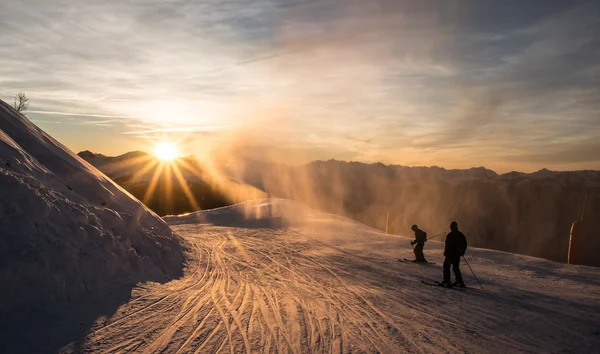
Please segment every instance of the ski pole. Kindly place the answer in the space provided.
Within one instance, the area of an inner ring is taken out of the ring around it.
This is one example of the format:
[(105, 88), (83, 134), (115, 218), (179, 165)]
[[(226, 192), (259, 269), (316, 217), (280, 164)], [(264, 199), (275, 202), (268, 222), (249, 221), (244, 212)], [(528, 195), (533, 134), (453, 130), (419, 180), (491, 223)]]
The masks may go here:
[(473, 275), (479, 284), (481, 288), (482, 290), (483, 288), (480, 282), (476, 276), (474, 272), (468, 262), (464, 256), (462, 256), (465, 262), (470, 269)]
[(430, 238), (427, 239), (430, 240), (436, 238), (445, 234), (447, 232), (443, 232), (441, 233), (440, 233)]
[[(445, 234), (445, 232), (443, 232), (441, 233), (436, 235), (432, 237), (427, 239), (427, 241), (432, 239), (436, 238)], [(416, 243), (412, 244), (411, 247), (413, 247), (414, 250)]]

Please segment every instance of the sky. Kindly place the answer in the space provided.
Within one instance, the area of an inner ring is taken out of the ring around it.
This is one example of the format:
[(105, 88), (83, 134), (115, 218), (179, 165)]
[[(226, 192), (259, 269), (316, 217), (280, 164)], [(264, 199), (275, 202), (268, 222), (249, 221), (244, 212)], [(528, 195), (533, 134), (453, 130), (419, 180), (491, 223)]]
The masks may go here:
[(113, 156), (133, 150), (151, 150), (156, 141), (177, 140), (183, 153), (203, 154), (224, 146), (293, 163), (323, 158), (408, 165), (435, 165), (447, 168), (489, 167), (499, 172), (541, 170), (600, 169), (600, 1), (483, 1), (319, 0), (132, 0), (110, 1), (70, 0), (0, 0), (0, 99), (12, 103), (14, 94), (23, 90), (31, 100), (27, 115), (32, 121), (74, 151), (88, 150)]

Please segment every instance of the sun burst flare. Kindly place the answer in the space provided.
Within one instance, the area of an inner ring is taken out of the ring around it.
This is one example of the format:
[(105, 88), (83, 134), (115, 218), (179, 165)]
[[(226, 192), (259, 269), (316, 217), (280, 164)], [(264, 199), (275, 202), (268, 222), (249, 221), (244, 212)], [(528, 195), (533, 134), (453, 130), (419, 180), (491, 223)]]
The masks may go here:
[(168, 142), (160, 142), (155, 146), (153, 151), (153, 155), (159, 159), (165, 161), (171, 161), (179, 156), (178, 148), (176, 144)]

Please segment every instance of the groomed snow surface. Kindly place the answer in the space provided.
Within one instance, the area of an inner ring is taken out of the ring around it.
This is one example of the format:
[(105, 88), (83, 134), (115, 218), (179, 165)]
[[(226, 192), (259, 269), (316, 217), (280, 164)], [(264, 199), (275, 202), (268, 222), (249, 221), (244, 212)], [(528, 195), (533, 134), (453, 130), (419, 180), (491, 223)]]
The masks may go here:
[(470, 289), (460, 290), (423, 285), (420, 280), (441, 279), (442, 242), (427, 242), (425, 255), (435, 266), (400, 262), (396, 258), (412, 257), (409, 238), (387, 235), (345, 218), (316, 212), (294, 202), (283, 200), (261, 200), (213, 210), (165, 218), (175, 231), (191, 244), (190, 263), (183, 278), (164, 284), (146, 283), (134, 289), (131, 300), (109, 317), (99, 319), (80, 342), (63, 348), (65, 352), (76, 349), (84, 352), (251, 353), (271, 352), (298, 353), (378, 352), (385, 353), (456, 353), (582, 353), (597, 352), (600, 347), (600, 271), (595, 268), (565, 265), (534, 258), (481, 249), (469, 249), (467, 258), (483, 284), (483, 289), (479, 289), (467, 266), (463, 264), (463, 273)]

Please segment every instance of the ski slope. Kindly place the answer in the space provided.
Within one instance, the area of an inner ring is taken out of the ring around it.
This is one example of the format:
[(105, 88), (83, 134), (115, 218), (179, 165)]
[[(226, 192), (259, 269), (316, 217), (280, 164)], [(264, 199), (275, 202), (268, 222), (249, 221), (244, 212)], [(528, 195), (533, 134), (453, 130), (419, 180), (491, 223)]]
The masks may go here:
[(249, 353), (376, 353), (528, 353), (596, 353), (600, 347), (600, 269), (565, 265), (534, 258), (481, 249), (468, 249), (467, 256), (484, 287), (479, 288), (463, 263), (465, 280), (472, 289), (462, 290), (425, 286), (420, 280), (441, 278), (442, 243), (430, 241), (426, 244), (425, 255), (436, 266), (397, 262), (397, 257), (412, 257), (409, 238), (388, 235), (342, 217), (315, 212), (297, 203), (284, 200), (260, 200), (213, 210), (164, 218), (174, 230), (190, 244), (190, 260), (184, 277), (165, 284), (146, 283), (134, 289), (131, 300), (109, 317), (99, 319), (78, 345), (63, 347), (63, 353), (78, 349), (84, 352)]

